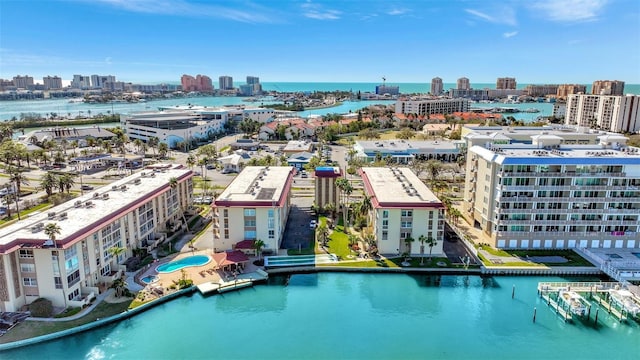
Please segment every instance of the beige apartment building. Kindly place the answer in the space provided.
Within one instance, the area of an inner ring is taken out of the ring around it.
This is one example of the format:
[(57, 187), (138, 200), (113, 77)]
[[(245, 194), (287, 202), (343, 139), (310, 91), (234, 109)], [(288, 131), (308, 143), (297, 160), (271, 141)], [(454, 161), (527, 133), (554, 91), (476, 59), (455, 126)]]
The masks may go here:
[(624, 95), (624, 90), (625, 82), (616, 80), (598, 80), (593, 82), (592, 87), (592, 94), (597, 95)]
[(634, 133), (640, 131), (640, 95), (594, 95), (574, 94), (568, 96), (566, 105), (565, 124), (596, 128), (607, 131), (620, 132), (627, 132)]
[(584, 248), (640, 248), (639, 218), (640, 214), (640, 149), (626, 146), (627, 137), (614, 134), (599, 134), (597, 144), (564, 144), (562, 132), (533, 134), (530, 143), (513, 142), (503, 139), (496, 142), (482, 136), (468, 135), (469, 146), (464, 197), (464, 212), (484, 233), (491, 244), (499, 248), (526, 249), (545, 248), (549, 249)]
[(239, 241), (261, 239), (265, 244), (263, 251), (268, 253), (277, 252), (282, 240), (290, 209), (291, 188), (295, 171), (293, 167), (277, 166), (250, 166), (244, 168), (241, 172), (218, 197), (212, 204), (213, 214), (214, 250), (219, 251), (231, 250)]
[[(178, 165), (163, 165), (132, 175), (38, 214), (29, 217), (0, 229), (0, 311), (18, 311), (25, 305), (39, 298), (50, 299), (55, 307), (80, 307), (87, 304), (105, 288), (122, 275), (125, 267), (120, 264), (132, 254), (133, 249), (154, 247), (166, 237), (166, 233), (180, 227), (183, 212), (191, 202), (193, 172)], [(53, 242), (43, 230), (51, 223), (58, 225), (60, 232)], [(116, 258), (109, 250), (115, 247), (124, 248), (125, 252)], [(176, 180), (175, 188), (171, 186), (172, 178)]]
[[(422, 236), (434, 239), (438, 242), (432, 249), (432, 256), (439, 256), (443, 254), (444, 225), (444, 205), (409, 168), (396, 168), (362, 167), (360, 171), (366, 195), (371, 197), (372, 207), (371, 218), (379, 252), (385, 254), (393, 254), (406, 253), (419, 256), (421, 244), (418, 239)], [(404, 240), (409, 237), (414, 238), (413, 242), (408, 243)], [(424, 255), (429, 253), (429, 248), (425, 245)]]
[(403, 98), (396, 101), (395, 108), (395, 113), (424, 115), (433, 114), (450, 114), (456, 112), (467, 112), (469, 109), (469, 100), (461, 98), (451, 99), (435, 99), (431, 98), (425, 99), (419, 99)]

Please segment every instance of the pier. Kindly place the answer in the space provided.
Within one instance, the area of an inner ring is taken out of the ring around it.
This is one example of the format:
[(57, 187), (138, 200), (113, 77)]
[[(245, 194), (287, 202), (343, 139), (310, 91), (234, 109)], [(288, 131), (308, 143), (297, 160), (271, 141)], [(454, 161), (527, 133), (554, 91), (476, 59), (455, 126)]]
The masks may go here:
[(252, 286), (255, 281), (263, 281), (267, 279), (269, 274), (260, 269), (258, 269), (254, 272), (239, 275), (235, 279), (227, 281), (221, 279), (221, 280), (217, 282), (211, 281), (200, 284), (196, 286), (200, 293), (204, 295), (214, 292), (221, 293)]
[(626, 321), (628, 318), (624, 310), (618, 311), (613, 305), (603, 298), (597, 293), (593, 294), (592, 293), (591, 299), (594, 300), (602, 307), (621, 321)]
[(573, 319), (572, 314), (564, 309), (558, 302), (551, 298), (550, 293), (541, 293), (541, 296), (553, 310), (563, 318), (565, 322), (568, 321), (572, 321)]

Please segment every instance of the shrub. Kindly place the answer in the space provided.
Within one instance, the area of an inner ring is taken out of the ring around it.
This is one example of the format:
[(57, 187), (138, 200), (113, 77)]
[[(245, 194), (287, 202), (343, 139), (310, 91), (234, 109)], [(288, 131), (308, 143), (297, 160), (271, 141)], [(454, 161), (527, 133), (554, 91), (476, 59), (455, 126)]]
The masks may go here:
[(43, 318), (51, 317), (53, 313), (53, 306), (50, 300), (43, 298), (38, 298), (30, 304), (28, 306), (31, 316), (36, 317), (45, 317)]

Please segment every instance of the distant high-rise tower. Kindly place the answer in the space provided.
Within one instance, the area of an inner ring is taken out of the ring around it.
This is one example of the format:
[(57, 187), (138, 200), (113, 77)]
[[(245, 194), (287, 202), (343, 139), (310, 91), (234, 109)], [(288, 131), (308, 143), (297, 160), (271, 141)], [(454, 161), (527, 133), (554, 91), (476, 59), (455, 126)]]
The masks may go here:
[(63, 87), (62, 84), (62, 80), (60, 77), (56, 76), (50, 77), (52, 76), (45, 76), (47, 77), (43, 77), (43, 85), (45, 90), (54, 89), (60, 89)]
[(469, 79), (465, 77), (462, 77), (457, 80), (457, 89), (460, 90), (469, 90), (470, 88), (470, 84)]
[(517, 86), (516, 80), (515, 78), (505, 77), (503, 78), (497, 78), (496, 87), (496, 89), (516, 89), (516, 84)]
[(90, 76), (87, 76), (75, 74), (73, 75), (73, 79), (71, 82), (71, 88), (78, 89), (89, 89), (91, 85), (91, 80)]
[(259, 77), (251, 76), (247, 76), (246, 79), (246, 83), (249, 85), (259, 84), (260, 82)]
[(34, 86), (33, 77), (27, 75), (23, 76), (17, 75), (17, 76), (13, 77), (13, 83), (16, 88), (20, 88), (25, 89), (30, 86)]
[(443, 92), (443, 82), (441, 78), (437, 77), (436, 77), (432, 79), (431, 84), (431, 94), (434, 95), (441, 95)]
[(598, 80), (593, 82), (592, 89), (592, 94), (597, 95), (624, 95), (624, 88), (625, 82), (616, 80)]
[(219, 88), (222, 90), (231, 90), (234, 88), (233, 85), (233, 78), (230, 76), (220, 76), (219, 79)]

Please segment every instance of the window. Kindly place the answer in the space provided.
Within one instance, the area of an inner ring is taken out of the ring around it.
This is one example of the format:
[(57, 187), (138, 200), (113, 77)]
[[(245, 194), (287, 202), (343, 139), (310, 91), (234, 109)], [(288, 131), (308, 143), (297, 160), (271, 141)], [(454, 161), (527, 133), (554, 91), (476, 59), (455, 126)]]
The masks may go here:
[(101, 269), (101, 274), (102, 276), (106, 276), (110, 274), (111, 273), (110, 264), (109, 262), (106, 266)]
[(35, 272), (35, 264), (20, 264), (21, 272)]
[(387, 231), (383, 231), (382, 234), (382, 240), (388, 240), (388, 233)]
[(268, 230), (268, 238), (272, 239), (275, 238), (275, 231), (273, 230)]
[(29, 286), (34, 287), (32, 286), (37, 286), (37, 279), (35, 278), (23, 278), (23, 285), (25, 286)]
[(254, 209), (244, 209), (244, 216), (247, 217), (255, 217), (256, 215), (256, 210)]
[(245, 218), (244, 225), (246, 227), (256, 227), (256, 220), (246, 220)]
[(428, 217), (430, 219), (434, 218), (433, 217), (433, 213), (434, 213), (433, 211), (429, 211), (428, 214), (429, 214)]
[(224, 230), (224, 237), (225, 239), (229, 239), (229, 230), (230, 229), (226, 228)]
[(401, 216), (404, 217), (411, 217), (412, 215), (412, 210), (402, 210), (401, 212)]
[(80, 272), (81, 271), (77, 270), (74, 272), (68, 276), (67, 275), (67, 280), (68, 286), (71, 286), (78, 282), (80, 279)]
[(79, 289), (75, 289), (74, 291), (68, 294), (68, 300), (70, 300), (70, 301), (76, 298), (80, 295)]
[(54, 278), (55, 288), (57, 289), (61, 289), (63, 288), (62, 283), (61, 277), (57, 276), (55, 277)]
[(410, 221), (402, 221), (401, 224), (401, 228), (411, 228), (412, 226), (412, 222)]
[(22, 258), (32, 258), (34, 257), (33, 252), (33, 250), (27, 249), (22, 249), (20, 250), (19, 251), (19, 257)]
[(383, 217), (382, 215), (383, 218), (388, 218), (389, 216), (389, 211), (387, 210), (383, 210), (382, 213)]
[(388, 220), (383, 220), (382, 223), (382, 229), (387, 230), (388, 228)]
[(244, 231), (244, 239), (247, 240), (255, 240), (256, 238), (256, 231), (254, 230), (248, 230)]
[(228, 217), (228, 209), (224, 209), (223, 211), (223, 215), (224, 217)]

